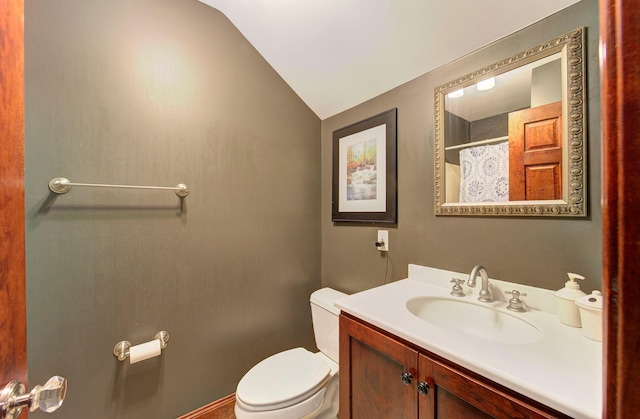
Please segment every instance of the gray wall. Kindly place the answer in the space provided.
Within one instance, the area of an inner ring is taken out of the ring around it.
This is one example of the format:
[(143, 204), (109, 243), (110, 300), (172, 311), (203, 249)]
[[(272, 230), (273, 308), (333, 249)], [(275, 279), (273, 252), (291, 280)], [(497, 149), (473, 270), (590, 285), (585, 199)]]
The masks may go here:
[[(322, 121), (322, 250), (323, 284), (349, 292), (358, 291), (383, 284), (388, 266), (388, 281), (407, 277), (407, 264), (413, 263), (468, 273), (475, 264), (484, 264), (491, 277), (551, 289), (561, 289), (566, 279), (566, 272), (579, 272), (588, 278), (582, 288), (588, 291), (601, 288), (601, 268), (600, 149), (598, 51), (598, 4), (596, 0), (583, 0), (573, 6), (529, 27), (349, 110)], [(433, 100), (435, 87), (581, 26), (587, 26), (588, 86), (588, 120), (589, 219), (539, 219), (460, 217), (435, 217), (434, 212), (433, 183), (433, 151), (434, 145)], [(375, 249), (376, 230), (387, 226), (360, 226), (335, 224), (331, 222), (332, 131), (394, 107), (398, 108), (398, 225), (390, 228), (390, 251), (387, 259)]]
[[(57, 373), (69, 378), (69, 392), (59, 418), (172, 418), (233, 392), (238, 379), (254, 363), (272, 353), (294, 346), (313, 347), (308, 295), (322, 283), (353, 293), (388, 281), (406, 277), (408, 262), (468, 272), (475, 263), (484, 263), (492, 277), (555, 289), (562, 286), (567, 270), (587, 275), (586, 290), (600, 286), (601, 256), (599, 89), (597, 54), (597, 1), (584, 0), (559, 14), (321, 123), (222, 14), (194, 0), (113, 0), (26, 1), (26, 164), (28, 343), (31, 386)], [(584, 220), (435, 217), (433, 211), (433, 89), (458, 74), (464, 74), (582, 25), (588, 26), (589, 85), (589, 218)], [(331, 132), (392, 107), (398, 107), (399, 224), (392, 227), (337, 225), (331, 223)], [(181, 203), (172, 192), (76, 189), (64, 196), (52, 196), (45, 185), (56, 175), (76, 181), (160, 185), (188, 184), (192, 193)], [(172, 337), (162, 356), (134, 365), (118, 362), (111, 352), (116, 342), (125, 339), (140, 344), (164, 328)], [(373, 247), (378, 228), (390, 229), (390, 257), (381, 256)]]
[[(308, 297), (321, 284), (320, 145), (321, 122), (222, 14), (198, 1), (152, 0), (30, 0), (26, 2), (26, 164), (28, 343), (30, 386), (59, 374), (69, 379), (69, 391), (63, 407), (51, 417), (78, 418), (172, 418), (234, 392), (238, 380), (258, 359), (296, 345), (314, 349)], [(173, 186), (184, 181), (192, 191), (182, 204), (173, 192), (77, 189), (59, 197), (48, 193), (47, 182), (58, 175), (79, 182)], [(133, 365), (117, 361), (111, 352), (118, 341), (146, 342), (159, 330), (167, 330), (172, 336), (163, 356)]]

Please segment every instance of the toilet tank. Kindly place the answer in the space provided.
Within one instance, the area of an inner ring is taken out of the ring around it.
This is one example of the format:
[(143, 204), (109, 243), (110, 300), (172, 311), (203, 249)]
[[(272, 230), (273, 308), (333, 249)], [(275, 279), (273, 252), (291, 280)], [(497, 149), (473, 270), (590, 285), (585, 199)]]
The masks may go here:
[(313, 326), (316, 344), (319, 350), (338, 364), (339, 341), (338, 318), (340, 310), (333, 305), (334, 301), (339, 298), (346, 297), (346, 294), (330, 288), (322, 288), (312, 293), (310, 299)]

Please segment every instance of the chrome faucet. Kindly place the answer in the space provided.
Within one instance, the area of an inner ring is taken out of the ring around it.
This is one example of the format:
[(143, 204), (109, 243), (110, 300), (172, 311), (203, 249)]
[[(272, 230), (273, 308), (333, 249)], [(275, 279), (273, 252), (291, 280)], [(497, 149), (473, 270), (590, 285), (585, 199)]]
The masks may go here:
[(480, 274), (482, 283), (482, 287), (479, 293), (478, 300), (482, 302), (491, 302), (493, 301), (491, 293), (489, 289), (489, 280), (487, 272), (485, 268), (480, 265), (476, 265), (472, 270), (467, 281), (467, 285), (470, 287), (476, 287), (476, 278), (478, 274)]

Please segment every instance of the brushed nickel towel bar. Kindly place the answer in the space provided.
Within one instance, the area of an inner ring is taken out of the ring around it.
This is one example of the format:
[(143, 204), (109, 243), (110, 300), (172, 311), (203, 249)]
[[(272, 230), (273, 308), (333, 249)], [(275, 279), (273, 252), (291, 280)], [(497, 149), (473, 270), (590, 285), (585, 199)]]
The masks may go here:
[(63, 177), (57, 177), (50, 180), (49, 185), (50, 190), (58, 194), (63, 194), (69, 192), (72, 187), (91, 187), (114, 188), (139, 189), (166, 190), (173, 190), (179, 198), (185, 198), (189, 193), (187, 185), (181, 183), (174, 187), (148, 186), (125, 185), (103, 184), (74, 183)]

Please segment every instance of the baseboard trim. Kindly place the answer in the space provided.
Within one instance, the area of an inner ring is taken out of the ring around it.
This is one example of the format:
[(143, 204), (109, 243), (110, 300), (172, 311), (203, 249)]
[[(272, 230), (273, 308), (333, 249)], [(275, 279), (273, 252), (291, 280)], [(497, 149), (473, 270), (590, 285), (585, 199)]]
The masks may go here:
[(234, 393), (197, 409), (178, 418), (179, 419), (235, 419), (234, 409), (235, 405), (235, 393)]

